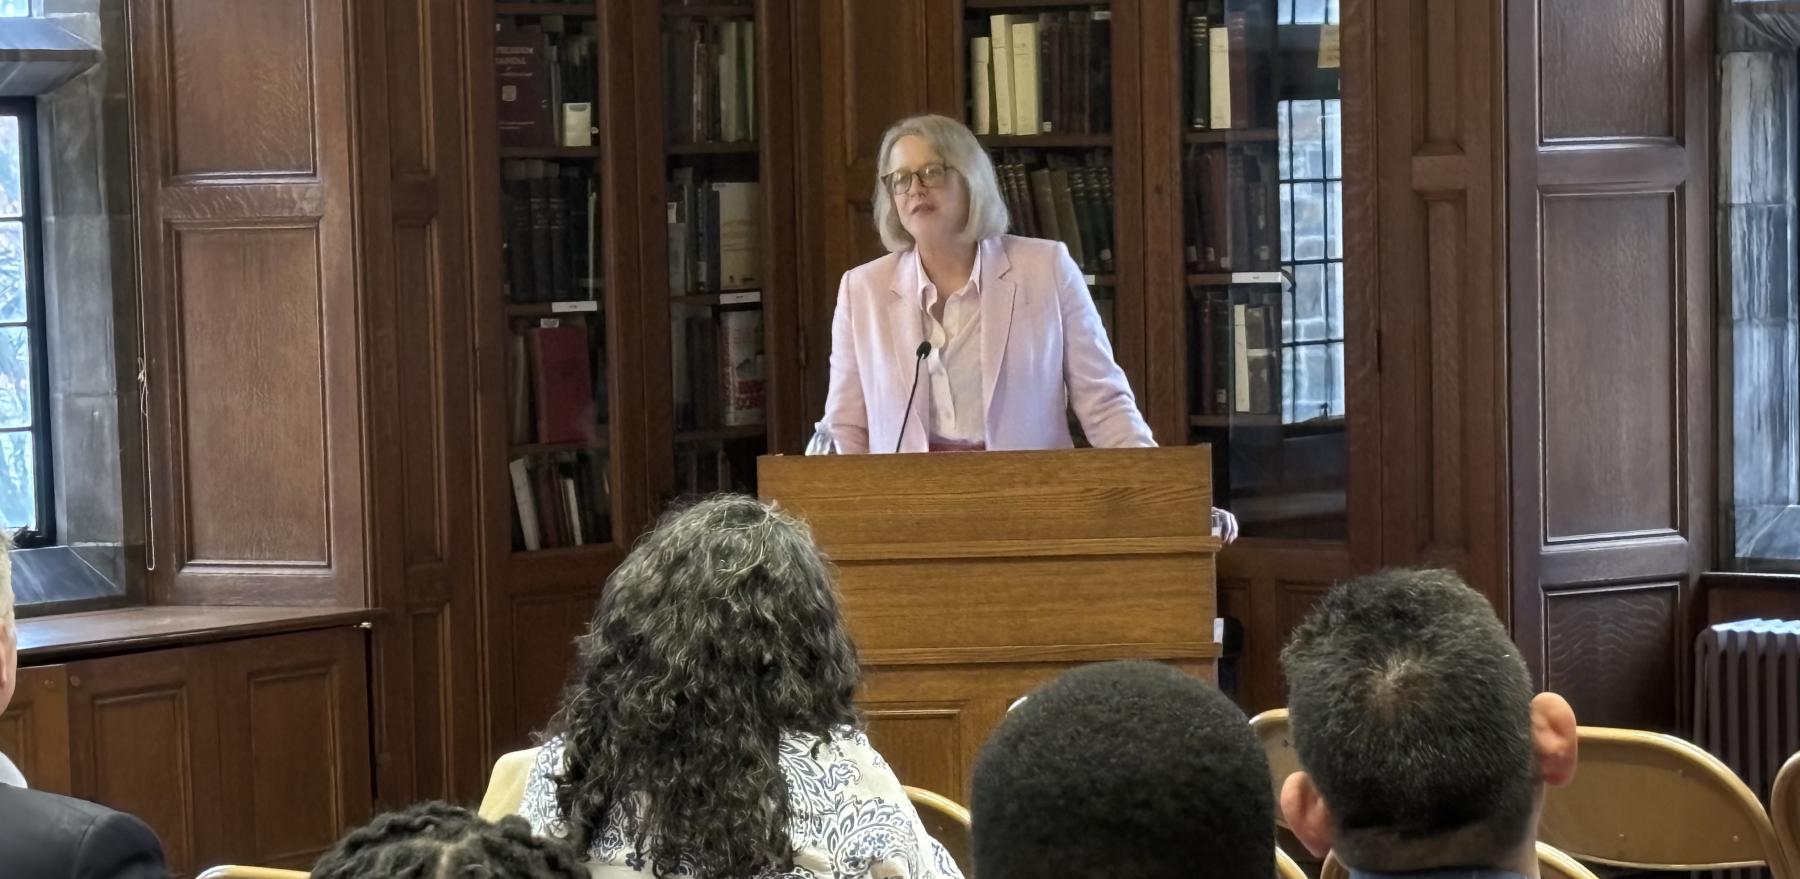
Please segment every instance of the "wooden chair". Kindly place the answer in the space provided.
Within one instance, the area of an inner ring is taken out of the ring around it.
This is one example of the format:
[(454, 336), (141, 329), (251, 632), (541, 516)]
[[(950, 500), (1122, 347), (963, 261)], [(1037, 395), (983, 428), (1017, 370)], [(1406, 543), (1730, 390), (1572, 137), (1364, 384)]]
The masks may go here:
[(305, 872), (283, 869), (230, 865), (224, 865), (211, 868), (200, 874), (196, 879), (308, 879), (309, 873)]
[(923, 789), (907, 786), (903, 788), (929, 834), (944, 846), (966, 877), (973, 877), (972, 842), (972, 822), (968, 809), (944, 796)]
[(1776, 879), (1794, 879), (1766, 811), (1748, 787), (1722, 762), (1693, 744), (1671, 736), (1632, 730), (1582, 726), (1579, 730), (1580, 763), (1572, 784), (1547, 790), (1538, 837), (1582, 861), (1623, 868), (1670, 871), (1710, 870), (1768, 866)]
[(525, 785), (538, 754), (537, 747), (506, 753), (497, 760), (488, 786), (477, 811), (482, 818), (493, 821), (507, 815), (516, 814), (522, 801)]
[[(1291, 774), (1303, 771), (1292, 741), (1288, 710), (1283, 707), (1262, 712), (1250, 720), (1252, 729), (1263, 748), (1269, 764), (1272, 791), (1275, 802), (1279, 804), (1282, 786)], [(1287, 824), (1277, 809), (1277, 825), (1285, 828)]]
[(1770, 806), (1772, 822), (1785, 857), (1791, 871), (1800, 875), (1800, 752), (1789, 758), (1779, 772), (1771, 790)]
[[(1595, 873), (1568, 854), (1550, 845), (1540, 841), (1536, 845), (1540, 879), (1598, 879)], [(1320, 879), (1348, 879), (1350, 873), (1333, 854), (1328, 854), (1321, 871)]]

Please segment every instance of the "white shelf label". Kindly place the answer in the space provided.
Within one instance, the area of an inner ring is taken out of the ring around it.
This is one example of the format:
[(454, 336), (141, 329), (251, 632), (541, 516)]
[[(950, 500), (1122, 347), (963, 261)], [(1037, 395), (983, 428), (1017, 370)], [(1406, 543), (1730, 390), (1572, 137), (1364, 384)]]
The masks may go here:
[(593, 300), (576, 300), (572, 301), (559, 301), (551, 303), (551, 312), (556, 313), (571, 313), (594, 312), (598, 311), (598, 302)]
[(719, 305), (734, 305), (757, 304), (761, 303), (761, 291), (742, 291), (719, 294)]

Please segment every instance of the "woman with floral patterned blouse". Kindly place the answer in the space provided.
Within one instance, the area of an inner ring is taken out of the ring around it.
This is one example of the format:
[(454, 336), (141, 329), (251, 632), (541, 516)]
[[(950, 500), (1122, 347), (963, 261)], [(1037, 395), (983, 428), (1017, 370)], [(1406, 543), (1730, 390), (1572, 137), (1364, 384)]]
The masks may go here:
[(577, 678), (528, 777), (521, 813), (538, 833), (565, 839), (586, 853), (594, 877), (676, 876), (706, 879), (961, 879), (946, 850), (928, 835), (895, 776), (859, 729), (851, 698), (862, 677), (827, 567), (803, 526), (748, 497), (718, 497), (673, 515), (637, 545), (610, 579), (589, 631), (581, 640)]

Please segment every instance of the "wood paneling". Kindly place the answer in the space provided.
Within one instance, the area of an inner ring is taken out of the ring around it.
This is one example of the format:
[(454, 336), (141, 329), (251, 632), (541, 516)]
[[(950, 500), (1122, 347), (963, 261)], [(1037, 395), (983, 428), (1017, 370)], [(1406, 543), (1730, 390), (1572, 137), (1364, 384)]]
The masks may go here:
[(217, 719), (222, 744), (222, 791), (230, 806), (223, 815), (234, 862), (305, 870), (344, 833), (368, 818), (371, 806), (365, 647), (363, 632), (354, 628), (227, 643), (208, 651), (217, 683)]
[(512, 601), (510, 637), (511, 641), (510, 717), (505, 718), (509, 728), (515, 732), (517, 745), (503, 741), (496, 746), (502, 748), (524, 746), (526, 734), (543, 728), (560, 705), (563, 688), (574, 673), (575, 639), (586, 632), (594, 610), (595, 594), (583, 592), (571, 595), (523, 596)]
[(904, 772), (905, 784), (936, 792), (963, 789), (962, 763), (957, 757), (966, 749), (962, 739), (966, 703), (940, 704), (883, 703), (861, 705), (871, 743), (889, 764)]
[(1681, 0), (1543, 0), (1539, 5), (1541, 43), (1539, 64), (1542, 87), (1540, 122), (1544, 142), (1581, 139), (1660, 138), (1672, 136), (1677, 113), (1672, 104), (1680, 74), (1679, 55), (1674, 51), (1676, 5)]
[(187, 559), (196, 564), (274, 564), (299, 567), (329, 564), (327, 449), (320, 324), (320, 247), (316, 228), (238, 228), (178, 227), (173, 230), (185, 407), (180, 428), (185, 442)]
[(71, 792), (68, 696), (67, 671), (62, 665), (19, 669), (19, 676), (13, 697), (0, 717), (0, 751), (13, 761), (32, 788), (66, 795)]
[(226, 808), (219, 774), (221, 741), (218, 734), (214, 678), (199, 648), (182, 648), (69, 664), (72, 785), (74, 795), (135, 815), (146, 822), (161, 839), (169, 867), (176, 875), (191, 875), (203, 868), (226, 841), (221, 830)]
[(1571, 698), (1584, 722), (1675, 728), (1683, 720), (1692, 583), (1711, 557), (1714, 495), (1710, 78), (1713, 4), (1702, 0), (1559, 1), (1507, 4), (1508, 234), (1512, 497), (1513, 633), (1535, 673)]
[(1680, 678), (1678, 666), (1685, 655), (1677, 622), (1681, 583), (1661, 583), (1636, 586), (1553, 592), (1545, 596), (1546, 688), (1567, 697), (1583, 724), (1674, 732), (1685, 718), (1672, 683)]
[[(484, 788), (487, 771), (480, 641), (479, 551), (481, 522), (477, 494), (474, 300), (466, 90), (472, 71), (469, 43), (490, 19), (469, 0), (407, 0), (359, 6), (356, 13), (363, 78), (358, 97), (362, 226), (364, 288), (370, 292), (366, 339), (370, 394), (382, 402), (371, 414), (374, 526), (374, 601), (391, 615), (374, 633), (373, 713), (377, 798), (384, 809), (433, 798), (472, 802)], [(473, 67), (485, 74), (489, 55)]]
[(344, 0), (180, 0), (130, 0), (132, 99), (149, 420), (152, 600), (178, 604), (361, 604), (366, 601), (360, 317), (351, 169), (351, 96), (355, 86)]
[(185, 876), (219, 863), (253, 863), (305, 868), (345, 830), (368, 819), (371, 799), (364, 634), (359, 628), (338, 628), (92, 659), (68, 665), (68, 722), (73, 795), (138, 815), (159, 835), (173, 872)]
[(1238, 664), (1237, 701), (1250, 714), (1286, 705), (1286, 686), (1279, 667), (1279, 655), (1291, 632), (1332, 584), (1353, 574), (1349, 553), (1341, 547), (1324, 544), (1271, 544), (1244, 542), (1219, 554), (1219, 614), (1236, 618), (1244, 628), (1244, 642)]
[(310, 15), (314, 3), (288, 0), (160, 0), (169, 38), (162, 48), (165, 80), (174, 87), (170, 97), (171, 167), (176, 176), (312, 175), (316, 169), (318, 110), (312, 103), (314, 64), (321, 60), (313, 52)]
[(1560, 194), (1545, 197), (1541, 206), (1543, 457), (1545, 542), (1557, 543), (1677, 530), (1679, 424), (1675, 378), (1680, 367), (1677, 203), (1672, 193)]

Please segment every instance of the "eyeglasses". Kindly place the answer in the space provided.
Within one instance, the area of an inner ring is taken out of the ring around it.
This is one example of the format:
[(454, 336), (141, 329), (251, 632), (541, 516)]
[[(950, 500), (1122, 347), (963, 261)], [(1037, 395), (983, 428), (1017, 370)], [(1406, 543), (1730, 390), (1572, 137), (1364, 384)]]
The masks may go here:
[(900, 195), (910, 192), (915, 180), (927, 189), (934, 189), (942, 184), (948, 172), (952, 169), (942, 163), (930, 163), (914, 171), (898, 170), (889, 173), (883, 179), (891, 194)]

